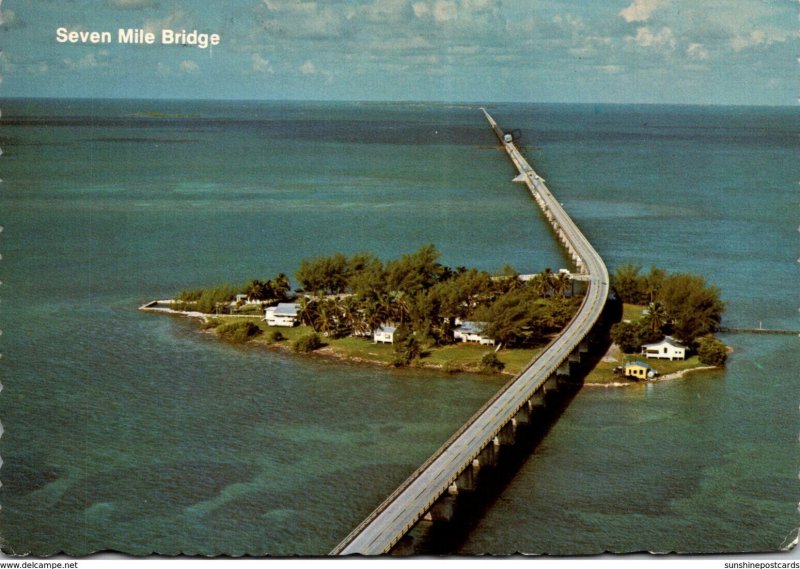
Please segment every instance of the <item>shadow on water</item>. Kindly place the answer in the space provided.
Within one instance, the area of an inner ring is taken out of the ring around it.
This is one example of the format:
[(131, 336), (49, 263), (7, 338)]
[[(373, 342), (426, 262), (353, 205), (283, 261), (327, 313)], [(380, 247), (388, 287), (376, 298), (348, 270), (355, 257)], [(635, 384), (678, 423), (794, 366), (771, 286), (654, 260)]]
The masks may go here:
[(534, 411), (531, 424), (517, 427), (515, 445), (502, 447), (497, 465), (484, 468), (479, 475), (479, 481), (475, 490), (458, 494), (452, 518), (448, 521), (422, 522), (409, 534), (413, 541), (413, 553), (419, 555), (448, 555), (458, 551), (476, 525), (496, 502), (521, 468), (530, 457), (580, 389), (582, 381), (568, 384), (561, 384), (557, 393), (548, 394), (545, 407)]
[(447, 520), (428, 521), (422, 520), (393, 548), (392, 555), (451, 555), (458, 551), (465, 542), (476, 525), (494, 505), (523, 466), (527, 462), (583, 386), (585, 378), (607, 351), (611, 343), (609, 333), (611, 325), (621, 319), (621, 305), (613, 295), (607, 304), (602, 317), (591, 333), (589, 341), (589, 351), (583, 354), (580, 362), (570, 363), (570, 377), (559, 378), (557, 390), (546, 393), (543, 406), (534, 407), (528, 423), (518, 425), (513, 444), (501, 447), (499, 457), (495, 465), (482, 468), (477, 476), (477, 483), (473, 490), (459, 492), (455, 500), (451, 517)]

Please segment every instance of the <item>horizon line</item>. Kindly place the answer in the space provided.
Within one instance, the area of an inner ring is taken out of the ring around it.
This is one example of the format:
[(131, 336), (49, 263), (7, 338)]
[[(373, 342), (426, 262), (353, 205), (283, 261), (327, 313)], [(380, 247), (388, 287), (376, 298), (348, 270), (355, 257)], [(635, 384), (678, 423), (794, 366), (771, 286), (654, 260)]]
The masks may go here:
[(734, 103), (697, 103), (675, 102), (621, 102), (599, 101), (531, 101), (509, 100), (483, 101), (407, 99), (320, 99), (252, 98), (184, 97), (150, 97), (146, 96), (136, 97), (96, 96), (38, 96), (0, 95), (0, 101), (54, 100), (105, 101), (142, 101), (233, 102), (256, 103), (340, 103), (375, 104), (420, 104), (486, 106), (506, 104), (525, 105), (593, 105), (616, 106), (664, 106), (687, 107), (748, 107), (771, 108), (793, 108), (798, 104)]

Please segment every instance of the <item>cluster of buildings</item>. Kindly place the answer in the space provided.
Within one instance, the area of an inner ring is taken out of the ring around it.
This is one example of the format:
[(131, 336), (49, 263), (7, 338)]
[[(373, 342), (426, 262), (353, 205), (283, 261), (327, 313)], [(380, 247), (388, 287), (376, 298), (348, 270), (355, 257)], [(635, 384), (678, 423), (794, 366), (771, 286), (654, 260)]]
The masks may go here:
[[(653, 359), (684, 360), (686, 357), (687, 347), (670, 336), (667, 336), (659, 342), (642, 345), (641, 355), (649, 359)], [(640, 361), (632, 361), (624, 364), (622, 369), (624, 376), (639, 379), (652, 379), (658, 374), (648, 363)]]
[[(300, 323), (299, 315), (300, 305), (296, 303), (280, 303), (265, 309), (265, 321), (269, 326), (292, 327)], [(494, 346), (495, 340), (483, 334), (484, 323), (467, 321), (457, 322), (457, 326), (454, 330), (454, 340), (465, 342), (472, 342), (484, 345)], [(372, 336), (375, 343), (393, 344), (397, 328), (389, 325), (383, 325), (374, 330)]]
[[(483, 329), (486, 324), (481, 322), (461, 321), (453, 331), (453, 336), (456, 341), (477, 343), (482, 345), (495, 346), (495, 340), (484, 334)], [(396, 331), (396, 327), (387, 325), (383, 325), (378, 329), (373, 332), (373, 341), (377, 343), (394, 343), (394, 335)]]
[[(667, 336), (659, 342), (642, 345), (641, 355), (648, 359), (685, 360), (687, 353), (687, 347), (670, 336)], [(299, 315), (300, 305), (296, 303), (280, 303), (265, 309), (265, 320), (269, 326), (292, 327), (300, 323)], [(496, 341), (482, 332), (486, 323), (467, 321), (457, 321), (457, 326), (452, 333), (456, 341), (477, 343), (481, 345), (494, 346)], [(623, 376), (634, 378), (638, 380), (652, 379), (658, 374), (648, 363), (641, 361), (629, 361), (622, 366)], [(375, 343), (393, 344), (397, 327), (389, 325), (383, 325), (372, 332), (372, 338)]]

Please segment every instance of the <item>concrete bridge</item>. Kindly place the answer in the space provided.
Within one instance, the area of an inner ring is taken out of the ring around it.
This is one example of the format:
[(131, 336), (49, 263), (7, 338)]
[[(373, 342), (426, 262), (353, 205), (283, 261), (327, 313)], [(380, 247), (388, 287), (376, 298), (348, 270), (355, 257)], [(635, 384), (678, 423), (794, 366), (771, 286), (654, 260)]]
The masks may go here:
[(389, 553), (420, 520), (446, 518), (451, 513), (453, 496), (473, 488), (480, 468), (496, 463), (501, 446), (512, 443), (518, 424), (532, 420), (534, 407), (541, 405), (548, 390), (557, 389), (560, 376), (569, 375), (571, 361), (576, 361), (588, 349), (587, 336), (601, 315), (609, 292), (609, 277), (604, 262), (513, 143), (505, 139), (504, 134), (486, 110), (482, 109), (488, 121), (520, 174), (513, 180), (526, 185), (569, 254), (583, 280), (587, 282), (586, 292), (578, 312), (563, 330), (528, 366), (522, 373), (510, 381), (488, 401), (422, 465), (387, 498), (332, 551), (330, 555), (379, 555)]

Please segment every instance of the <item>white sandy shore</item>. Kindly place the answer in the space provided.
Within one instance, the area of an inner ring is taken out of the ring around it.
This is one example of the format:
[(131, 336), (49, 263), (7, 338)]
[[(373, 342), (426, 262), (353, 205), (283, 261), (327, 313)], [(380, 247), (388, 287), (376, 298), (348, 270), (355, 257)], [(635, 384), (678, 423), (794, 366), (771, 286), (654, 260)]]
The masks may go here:
[[(208, 314), (196, 311), (182, 311), (155, 305), (173, 304), (177, 301), (171, 300), (160, 300), (152, 301), (140, 306), (139, 310), (163, 314), (167, 314), (184, 317), (197, 318), (205, 322), (210, 318), (216, 317), (216, 315)], [(258, 318), (263, 316), (259, 314), (242, 315), (243, 314), (225, 314), (219, 316), (246, 318)]]
[(683, 370), (670, 374), (664, 375), (666, 376), (657, 377), (653, 380), (650, 380), (655, 382), (660, 381), (671, 380), (680, 378), (689, 373), (698, 371), (718, 369), (720, 366), (699, 366), (697, 367), (691, 368)]
[(694, 372), (709, 370), (720, 369), (720, 366), (697, 366), (662, 376), (659, 376), (642, 382), (638, 381), (606, 383), (585, 383), (584, 385), (588, 387), (603, 387), (607, 388), (614, 387), (625, 387), (634, 385), (659, 382), (679, 379), (688, 374)]

